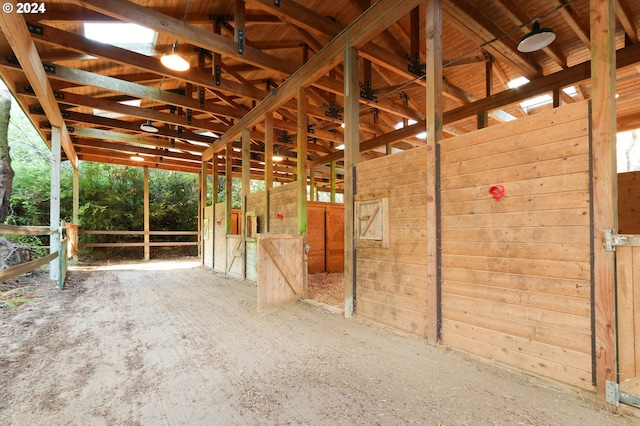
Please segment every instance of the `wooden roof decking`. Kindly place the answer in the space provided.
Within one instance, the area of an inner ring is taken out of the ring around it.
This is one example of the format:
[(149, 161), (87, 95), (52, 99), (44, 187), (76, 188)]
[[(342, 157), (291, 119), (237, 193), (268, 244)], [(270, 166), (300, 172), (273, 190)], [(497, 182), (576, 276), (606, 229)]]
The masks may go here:
[[(7, 22), (0, 37), (0, 74), (46, 140), (50, 137), (51, 109), (58, 107), (75, 154), (82, 160), (200, 172), (199, 156), (221, 136), (368, 8), (370, 0), (306, 1), (281, 0), (278, 6), (271, 0), (185, 1), (138, 0), (49, 0), (44, 13), (4, 16), (2, 21), (24, 19), (30, 26), (28, 37), (43, 64), (52, 65), (45, 74), (54, 97), (45, 101), (17, 60), (18, 52)], [(589, 98), (589, 0), (534, 0), (520, 3), (512, 0), (443, 0), (443, 97), (445, 136), (469, 132), (478, 127), (477, 112), (490, 111), (488, 125), (551, 108), (551, 102), (524, 109), (520, 101), (557, 90), (562, 103)], [(424, 143), (416, 135), (424, 129), (425, 93), (421, 67), (425, 60), (424, 10), (422, 6), (393, 23), (360, 49), (362, 97), (360, 111), (360, 138), (367, 151), (363, 159), (384, 155), (378, 147), (391, 141), (395, 148), (404, 150)], [(344, 137), (340, 111), (343, 105), (343, 72), (341, 62), (313, 81), (307, 92), (309, 129), (308, 161), (317, 168), (318, 185), (328, 185), (329, 169), (324, 165), (330, 159), (339, 160)], [(638, 37), (640, 2), (617, 0), (617, 46), (619, 57), (617, 113), (620, 130), (640, 127), (640, 44)], [(117, 47), (89, 40), (83, 35), (86, 22), (131, 22), (158, 31), (153, 46)], [(296, 173), (296, 100), (292, 99), (274, 111), (275, 147), (288, 159), (274, 165), (278, 180), (290, 181)], [(537, 17), (558, 36), (548, 48), (528, 54), (517, 52), (516, 45)], [(251, 130), (251, 174), (260, 179), (264, 168), (264, 122), (258, 122)], [(177, 40), (178, 50), (187, 57), (192, 67), (183, 73), (166, 69), (159, 60)], [(529, 87), (508, 91), (508, 81), (525, 76), (531, 81)], [(154, 135), (141, 131), (139, 125), (149, 119), (160, 131)], [(233, 158), (234, 172), (239, 174), (242, 166), (239, 141)], [(399, 133), (395, 128), (402, 121), (414, 120), (420, 123)], [(243, 53), (233, 37), (244, 27)], [(135, 163), (128, 158), (136, 152), (145, 157), (145, 163)], [(574, 87), (574, 94), (566, 94), (559, 89)], [(139, 104), (127, 105), (122, 102), (139, 100)], [(97, 110), (111, 112), (109, 117)]]

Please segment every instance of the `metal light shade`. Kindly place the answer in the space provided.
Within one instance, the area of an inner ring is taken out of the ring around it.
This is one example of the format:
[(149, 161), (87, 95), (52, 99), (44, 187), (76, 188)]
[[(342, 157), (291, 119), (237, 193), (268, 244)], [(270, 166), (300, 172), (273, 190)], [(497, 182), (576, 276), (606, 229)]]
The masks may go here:
[(272, 157), (272, 161), (276, 162), (280, 162), (284, 160), (284, 157), (280, 156), (277, 149), (275, 149)]
[(556, 34), (550, 28), (540, 28), (539, 22), (534, 20), (532, 31), (523, 37), (517, 46), (517, 50), (524, 53), (534, 52), (550, 45), (556, 39)]
[(161, 59), (161, 63), (166, 67), (172, 70), (177, 71), (187, 71), (190, 67), (190, 63), (177, 53), (177, 41), (173, 46), (170, 54), (163, 55)]
[(140, 125), (140, 129), (146, 132), (151, 133), (156, 133), (158, 132), (158, 128), (154, 126), (151, 122), (151, 120), (147, 120), (147, 122)]

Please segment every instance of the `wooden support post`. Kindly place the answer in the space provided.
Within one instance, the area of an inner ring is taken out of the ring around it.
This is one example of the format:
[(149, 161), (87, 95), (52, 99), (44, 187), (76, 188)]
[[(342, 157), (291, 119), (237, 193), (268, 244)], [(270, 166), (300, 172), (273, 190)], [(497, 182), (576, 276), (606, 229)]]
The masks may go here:
[[(488, 97), (492, 95), (493, 83), (493, 74), (492, 72), (493, 58), (489, 57), (485, 64), (485, 96)], [(478, 129), (488, 127), (488, 122), (489, 116), (488, 111), (482, 111), (477, 114), (477, 125)]]
[[(51, 149), (52, 157), (51, 162), (50, 203), (50, 230), (55, 232), (50, 235), (50, 253), (54, 253), (58, 251), (60, 241), (58, 231), (60, 224), (60, 215), (61, 167), (61, 129), (53, 125), (51, 140)], [(60, 256), (50, 262), (50, 273), (49, 275), (51, 280), (57, 281), (59, 277), (59, 268)]]
[(345, 125), (344, 138), (344, 160), (345, 164), (344, 179), (344, 222), (345, 235), (344, 250), (345, 272), (345, 299), (344, 314), (346, 318), (351, 318), (355, 309), (356, 263), (356, 258), (354, 224), (355, 168), (360, 159), (359, 144), (359, 73), (358, 50), (347, 43), (345, 52), (344, 79), (345, 88), (344, 111), (344, 121)]
[(442, 8), (440, 0), (428, 0), (425, 5), (426, 33), (426, 97), (427, 165), (427, 208), (426, 212), (427, 224), (427, 340), (434, 345), (440, 339), (441, 319), (440, 265), (439, 210), (439, 201), (438, 144), (442, 137), (443, 114), (442, 87)]
[[(73, 214), (72, 221), (74, 225), (80, 225), (79, 220), (79, 164), (78, 167), (73, 169)], [(78, 261), (77, 251), (74, 255), (74, 261)]]
[(336, 201), (336, 188), (337, 172), (336, 161), (332, 161), (331, 164), (331, 181), (330, 183), (331, 187), (330, 192), (330, 201), (333, 203), (337, 202)]
[(297, 203), (298, 228), (298, 232), (302, 234), (307, 233), (307, 159), (308, 137), (307, 113), (308, 107), (307, 88), (300, 86), (297, 92), (297, 103), (298, 107), (297, 116)]
[(274, 129), (273, 112), (269, 111), (265, 113), (265, 136), (264, 140), (265, 146), (265, 170), (264, 170), (266, 206), (265, 213), (264, 233), (268, 233), (270, 220), (269, 211), (269, 195), (270, 191), (273, 186), (273, 149)]
[[(604, 231), (610, 229), (617, 233), (617, 197), (616, 142), (615, 74), (616, 67), (615, 50), (615, 2), (604, 0), (590, 0), (591, 47), (592, 145), (593, 195), (592, 201), (594, 233), (593, 248), (593, 293), (594, 300), (593, 311), (595, 327), (594, 353), (595, 357), (595, 377), (598, 401), (604, 405), (606, 381), (617, 382), (615, 327), (614, 318), (615, 252), (604, 250)], [(608, 405), (609, 410), (615, 408)]]
[(144, 218), (144, 260), (150, 260), (150, 211), (149, 204), (150, 200), (149, 193), (149, 170), (146, 165), (144, 168)]
[[(247, 231), (246, 221), (247, 205), (247, 198), (250, 192), (250, 143), (251, 145), (250, 132), (248, 129), (242, 129), (242, 187), (241, 210), (242, 218), (241, 216), (242, 228), (242, 243), (245, 248)], [(246, 256), (243, 256), (242, 269), (242, 277), (246, 279)]]

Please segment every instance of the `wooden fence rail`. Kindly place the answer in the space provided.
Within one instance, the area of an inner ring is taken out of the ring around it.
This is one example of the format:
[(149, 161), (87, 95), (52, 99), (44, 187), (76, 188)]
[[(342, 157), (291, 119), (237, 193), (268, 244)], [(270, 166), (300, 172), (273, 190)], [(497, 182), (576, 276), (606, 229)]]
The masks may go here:
[(0, 271), (0, 281), (5, 281), (34, 270), (60, 257), (59, 265), (58, 284), (58, 288), (62, 289), (66, 275), (67, 269), (67, 264), (66, 259), (69, 251), (67, 246), (71, 240), (68, 236), (69, 229), (74, 229), (77, 237), (77, 225), (64, 224), (57, 230), (52, 230), (46, 226), (20, 226), (0, 224), (0, 234), (11, 235), (31, 236), (59, 234), (60, 238), (59, 245), (56, 251), (42, 258), (20, 264)]

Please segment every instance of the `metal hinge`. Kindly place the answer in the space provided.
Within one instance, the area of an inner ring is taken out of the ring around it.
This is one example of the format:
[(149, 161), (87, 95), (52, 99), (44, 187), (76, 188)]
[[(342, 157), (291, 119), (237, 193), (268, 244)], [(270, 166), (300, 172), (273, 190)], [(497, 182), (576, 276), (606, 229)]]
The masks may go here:
[(615, 234), (613, 230), (609, 229), (604, 229), (604, 249), (608, 251), (615, 251), (615, 247), (617, 246), (636, 245), (640, 245), (640, 235), (633, 235)]
[(622, 403), (640, 408), (640, 397), (632, 395), (620, 390), (619, 384), (611, 381), (606, 381), (606, 395), (605, 395), (607, 403), (614, 405), (618, 407), (622, 401)]

